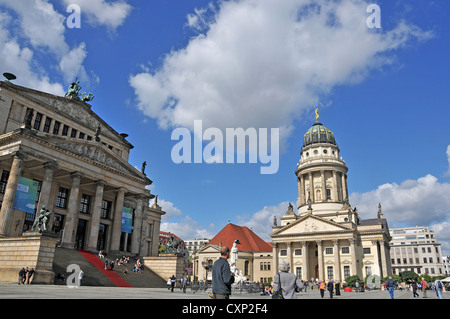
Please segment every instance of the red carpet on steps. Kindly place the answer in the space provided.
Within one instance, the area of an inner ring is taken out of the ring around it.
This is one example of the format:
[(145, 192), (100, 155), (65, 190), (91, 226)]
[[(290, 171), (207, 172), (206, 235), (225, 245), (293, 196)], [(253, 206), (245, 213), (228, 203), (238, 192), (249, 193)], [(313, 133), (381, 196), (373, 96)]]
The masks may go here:
[(130, 284), (114, 271), (110, 270), (108, 270), (109, 268), (106, 270), (105, 269), (104, 261), (103, 261), (95, 254), (89, 251), (79, 250), (77, 251), (82, 255), (92, 264), (106, 276), (112, 282), (118, 287), (132, 287)]

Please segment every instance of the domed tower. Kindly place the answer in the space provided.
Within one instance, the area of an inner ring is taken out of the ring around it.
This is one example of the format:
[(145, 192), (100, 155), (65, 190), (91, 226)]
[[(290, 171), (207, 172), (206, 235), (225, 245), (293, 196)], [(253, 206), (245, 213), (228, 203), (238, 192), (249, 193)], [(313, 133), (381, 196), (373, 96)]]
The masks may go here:
[(323, 217), (329, 217), (335, 221), (349, 221), (349, 212), (347, 180), (347, 173), (348, 169), (344, 161), (340, 156), (340, 150), (334, 136), (333, 132), (325, 126), (319, 120), (318, 108), (316, 111), (316, 122), (305, 132), (303, 140), (303, 146), (301, 150), (301, 157), (295, 172), (298, 182), (298, 210), (299, 216), (309, 213)]

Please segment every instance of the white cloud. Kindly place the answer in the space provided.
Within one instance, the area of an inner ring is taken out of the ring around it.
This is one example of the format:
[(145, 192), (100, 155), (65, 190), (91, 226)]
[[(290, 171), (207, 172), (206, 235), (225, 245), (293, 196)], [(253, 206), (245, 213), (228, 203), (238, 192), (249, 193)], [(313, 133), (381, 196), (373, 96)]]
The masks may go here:
[[(202, 227), (198, 222), (194, 220), (189, 216), (184, 215), (180, 209), (174, 206), (172, 202), (161, 199), (158, 198), (158, 205), (162, 207), (160, 208), (167, 213), (162, 216), (160, 230), (163, 231), (170, 232), (185, 240), (201, 238), (211, 238), (216, 234), (212, 231), (214, 230), (214, 225), (212, 224), (209, 225), (209, 229)], [(151, 206), (154, 201), (150, 204)]]
[[(53, 5), (47, 1), (41, 0), (34, 0), (12, 1), (0, 0), (0, 15), (0, 48), (4, 48), (0, 51), (0, 69), (13, 73), (18, 77), (15, 83), (62, 96), (66, 90), (59, 84), (50, 80), (44, 63), (51, 65), (57, 73), (61, 73), (66, 81), (73, 80), (75, 76), (79, 76), (81, 80), (88, 80), (83, 65), (86, 55), (85, 44), (83, 43), (73, 49), (67, 44), (64, 34), (65, 30), (64, 16), (56, 11)], [(35, 52), (45, 56), (45, 63), (37, 60)], [(54, 65), (59, 66), (55, 70)]]
[(151, 72), (142, 72), (131, 76), (129, 82), (135, 92), (139, 109), (150, 118), (156, 119), (162, 129), (180, 126), (192, 129), (195, 119), (203, 120), (204, 127), (216, 127), (222, 129), (229, 127), (263, 127), (267, 128), (280, 127), (280, 136), (287, 136), (291, 132), (293, 123), (306, 109), (314, 107), (335, 85), (360, 82), (370, 71), (391, 63), (393, 51), (406, 45), (411, 40), (426, 40), (430, 34), (401, 21), (394, 30), (373, 32), (366, 24), (368, 2), (361, 0), (348, 1), (273, 0), (257, 1), (222, 1), (216, 9), (199, 9), (187, 16), (187, 25), (194, 29), (204, 31), (191, 39), (185, 48), (170, 52), (165, 56), (161, 67)]
[(104, 0), (65, 0), (65, 5), (76, 4), (80, 7), (81, 11), (81, 15), (82, 21), (86, 17), (88, 23), (95, 26), (98, 25), (103, 25), (108, 27), (114, 30), (118, 27), (122, 25), (131, 12), (132, 8), (129, 4), (124, 1), (107, 2)]
[(279, 218), (283, 216), (287, 211), (289, 206), (289, 202), (285, 201), (277, 205), (270, 206), (266, 206), (262, 209), (256, 212), (250, 216), (238, 216), (238, 225), (242, 226), (246, 226), (252, 229), (253, 232), (266, 241), (271, 241), (270, 235), (272, 232), (272, 227), (274, 223), (274, 217), (276, 217), (279, 225)]
[(384, 217), (387, 218), (390, 225), (408, 224), (411, 226), (422, 226), (445, 221), (450, 215), (450, 183), (440, 183), (437, 178), (431, 175), (427, 175), (416, 180), (409, 180), (405, 181), (399, 185), (395, 183), (389, 183), (381, 185), (375, 190), (361, 194), (357, 193), (350, 194), (350, 202), (352, 206), (356, 207), (363, 218), (376, 218), (378, 203), (381, 203)]
[(450, 221), (446, 221), (446, 222), (430, 225), (430, 229), (434, 230), (435, 239), (436, 237), (438, 241), (438, 242), (442, 244), (441, 249), (443, 257), (446, 256), (450, 256), (450, 231), (449, 233), (450, 225)]

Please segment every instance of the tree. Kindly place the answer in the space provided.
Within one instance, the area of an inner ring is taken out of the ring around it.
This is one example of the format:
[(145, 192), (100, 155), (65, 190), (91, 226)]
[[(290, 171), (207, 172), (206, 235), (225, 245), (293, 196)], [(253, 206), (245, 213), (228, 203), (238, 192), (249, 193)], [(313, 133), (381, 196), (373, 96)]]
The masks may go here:
[(358, 275), (352, 275), (354, 276), (350, 276), (345, 279), (346, 282), (349, 287), (356, 287), (355, 283), (358, 281), (359, 282), (361, 282), (361, 280)]
[(413, 271), (404, 271), (399, 273), (400, 276), (402, 281), (405, 282), (412, 282), (412, 280), (414, 280), (418, 281), (419, 276)]

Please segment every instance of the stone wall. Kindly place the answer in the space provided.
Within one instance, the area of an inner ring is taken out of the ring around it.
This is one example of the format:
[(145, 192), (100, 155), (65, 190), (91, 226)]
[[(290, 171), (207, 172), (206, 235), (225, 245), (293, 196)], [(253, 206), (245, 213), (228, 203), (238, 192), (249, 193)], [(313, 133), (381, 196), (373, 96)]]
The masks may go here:
[(38, 284), (53, 284), (55, 275), (52, 269), (56, 244), (58, 240), (53, 233), (47, 233), (41, 234), (37, 232), (28, 232), (19, 237), (0, 238), (0, 282), (18, 283), (18, 273), (23, 267), (34, 268), (36, 272), (34, 277), (31, 283)]
[(173, 275), (175, 275), (178, 284), (179, 279), (185, 274), (184, 263), (184, 258), (179, 256), (171, 255), (158, 255), (160, 256), (143, 257), (143, 264), (148, 268), (154, 272), (166, 281)]

